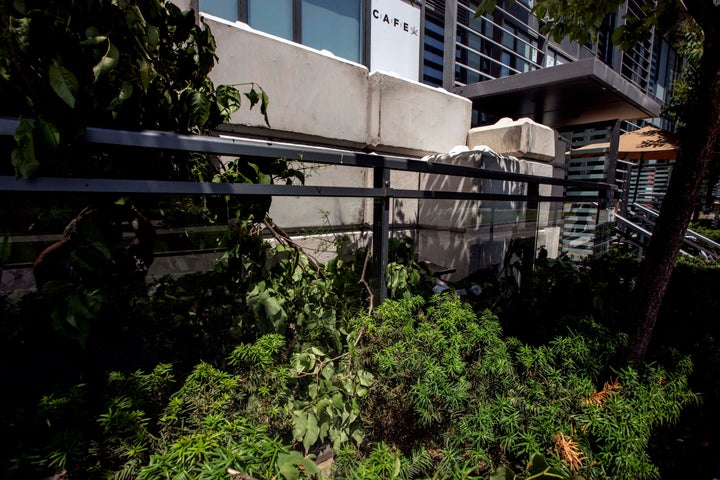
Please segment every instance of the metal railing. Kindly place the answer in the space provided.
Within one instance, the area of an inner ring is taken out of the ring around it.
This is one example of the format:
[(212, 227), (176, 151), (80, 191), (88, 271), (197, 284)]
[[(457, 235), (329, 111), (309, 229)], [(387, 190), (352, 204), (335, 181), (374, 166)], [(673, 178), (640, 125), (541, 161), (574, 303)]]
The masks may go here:
[[(217, 195), (243, 196), (250, 195), (373, 198), (374, 202), (372, 223), (373, 237), (373, 263), (380, 299), (386, 298), (387, 290), (384, 273), (388, 264), (388, 249), (390, 229), (389, 217), (391, 200), (396, 198), (433, 200), (522, 201), (532, 205), (541, 202), (588, 202), (586, 195), (539, 195), (539, 185), (551, 185), (596, 192), (599, 205), (604, 205), (608, 194), (614, 187), (606, 183), (563, 179), (461, 166), (395, 156), (379, 155), (339, 149), (277, 143), (269, 141), (224, 138), (151, 131), (134, 131), (88, 128), (81, 141), (108, 147), (117, 146), (195, 152), (226, 156), (280, 158), (299, 162), (365, 168), (373, 171), (373, 187), (355, 187), (258, 184), (179, 181), (41, 177), (28, 180), (11, 176), (0, 176), (0, 192), (75, 192), (79, 193)], [(522, 183), (526, 184), (526, 194), (515, 194), (406, 189), (393, 188), (390, 181), (390, 171), (410, 172)], [(19, 124), (18, 119), (0, 118), (0, 135), (11, 136)], [(479, 155), (494, 156), (489, 152), (478, 152)]]
[[(635, 213), (630, 219), (616, 214), (617, 224), (616, 229), (629, 241), (639, 248), (647, 248), (657, 219), (660, 216), (658, 211), (647, 206), (636, 203), (631, 206)], [(683, 243), (684, 248), (679, 251), (686, 256), (695, 256), (699, 255), (706, 259), (716, 259), (720, 258), (720, 244), (688, 228), (684, 236)]]

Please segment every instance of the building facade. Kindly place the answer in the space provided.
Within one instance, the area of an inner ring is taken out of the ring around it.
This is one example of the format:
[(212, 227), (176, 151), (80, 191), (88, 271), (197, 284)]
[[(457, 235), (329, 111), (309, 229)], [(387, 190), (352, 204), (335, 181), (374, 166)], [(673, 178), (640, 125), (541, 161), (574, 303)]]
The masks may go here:
[[(567, 40), (557, 43), (541, 33), (539, 20), (532, 14), (532, 0), (500, 0), (492, 13), (475, 18), (478, 0), (195, 0), (186, 3), (200, 11), (217, 38), (219, 63), (211, 75), (216, 83), (235, 84), (257, 81), (271, 98), (270, 127), (258, 112), (239, 111), (222, 133), (413, 157), (445, 153), (459, 145), (466, 145), (470, 128), (491, 125), (504, 118), (528, 118), (559, 132), (558, 160), (553, 162), (550, 175), (581, 180), (615, 182), (617, 141), (621, 131), (643, 123), (662, 123), (657, 117), (682, 62), (666, 40), (656, 35), (625, 53), (609, 42), (610, 33), (626, 16), (639, 14), (643, 0), (629, 0), (616, 16), (608, 17), (595, 43), (582, 45)], [(582, 256), (607, 250), (614, 200), (610, 198), (605, 206), (592, 202), (555, 206), (563, 237), (558, 251)], [(360, 225), (368, 204), (358, 200), (331, 212), (327, 222)], [(395, 222), (418, 225), (420, 206), (405, 203)], [(595, 142), (607, 142), (610, 146), (593, 156), (574, 156), (572, 150)], [(336, 175), (333, 182), (367, 184), (367, 180), (324, 171), (323, 176)], [(310, 205), (299, 226), (318, 226), (320, 221)], [(281, 200), (275, 209), (279, 219), (286, 208)], [(422, 184), (422, 179), (402, 179), (407, 184)]]
[[(582, 45), (566, 40), (559, 43), (540, 33), (540, 23), (532, 12), (532, 0), (500, 0), (493, 12), (476, 18), (475, 12), (480, 2), (470, 0), (199, 0), (200, 11), (234, 22), (242, 22), (257, 30), (364, 65), (370, 69), (397, 73), (404, 78), (452, 91), (468, 85), (530, 72), (591, 58), (596, 58), (641, 92), (661, 103), (668, 101), (668, 92), (683, 62), (666, 39), (654, 34), (647, 40), (624, 52), (610, 42), (610, 32), (628, 16), (640, 16), (645, 0), (629, 0), (617, 14), (606, 19), (595, 43)], [(498, 114), (477, 105), (473, 125), (493, 123)]]
[[(624, 10), (606, 21), (607, 28), (593, 45), (580, 45), (567, 41), (557, 43), (542, 35), (528, 0), (500, 0), (494, 12), (475, 19), (476, 2), (462, 0), (174, 0), (182, 9), (192, 8), (214, 33), (218, 63), (211, 73), (213, 83), (262, 88), (270, 99), (268, 124), (262, 112), (244, 106), (215, 133), (220, 136), (271, 145), (286, 144), (298, 153), (307, 147), (333, 149), (342, 159), (343, 151), (421, 159), (429, 163), (476, 167), (505, 174), (611, 182), (615, 179), (617, 140), (625, 122), (656, 122), (681, 61), (665, 40), (657, 36), (625, 53), (609, 44), (608, 33), (628, 14), (639, 11), (638, 0), (629, 0)], [(534, 187), (519, 181), (446, 176), (414, 172), (393, 172), (382, 187), (468, 193), (463, 201), (409, 197), (391, 199), (390, 225), (393, 232), (414, 237), (421, 258), (455, 270), (457, 279), (513, 258), (513, 243), (534, 254), (544, 249), (550, 258), (563, 254), (583, 256), (606, 250), (612, 222), (614, 198), (599, 201), (596, 192), (543, 184)], [(332, 251), (334, 238), (341, 233), (366, 242), (371, 235), (375, 206), (372, 199), (344, 197), (283, 197), (274, 197), (270, 214), (276, 223), (318, 252)], [(318, 165), (306, 169), (306, 185), (379, 188), (373, 169)], [(667, 180), (655, 165), (639, 174), (627, 196), (637, 199)], [(31, 277), (23, 268), (5, 270), (0, 278), (0, 292)], [(157, 274), (182, 271), (188, 262), (170, 258)], [(576, 153), (580, 146), (606, 142), (608, 147)], [(541, 202), (530, 199), (534, 197), (566, 199)], [(477, 192), (493, 199), (476, 200)], [(482, 154), (490, 148), (501, 156)], [(214, 261), (215, 252), (202, 261)]]

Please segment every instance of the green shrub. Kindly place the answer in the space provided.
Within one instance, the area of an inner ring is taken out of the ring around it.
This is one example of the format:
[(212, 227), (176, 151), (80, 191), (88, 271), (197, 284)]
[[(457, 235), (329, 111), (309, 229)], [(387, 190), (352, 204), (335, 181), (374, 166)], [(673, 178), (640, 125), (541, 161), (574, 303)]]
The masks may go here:
[[(534, 475), (525, 462), (539, 452), (547, 463), (547, 474), (600, 479), (658, 479), (660, 475), (652, 454), (653, 435), (679, 420), (685, 406), (698, 402), (686, 383), (692, 369), (688, 359), (677, 353), (665, 358), (672, 369), (653, 363), (636, 372), (615, 361), (627, 342), (627, 335), (589, 318), (565, 322), (573, 329), (554, 327), (543, 330), (544, 342), (505, 335), (500, 318), (488, 310), (474, 312), (473, 305), (452, 294), (385, 301), (371, 313), (358, 313), (360, 303), (351, 298), (347, 311), (332, 286), (348, 292), (361, 255), (332, 267), (346, 276), (339, 285), (331, 275), (289, 245), (272, 248), (257, 238), (245, 239), (261, 253), (250, 260), (239, 250), (214, 272), (158, 281), (148, 295), (134, 302), (132, 329), (161, 357), (174, 360), (146, 370), (121, 370), (88, 379), (88, 383), (59, 389), (51, 382), (39, 403), (18, 388), (14, 405), (2, 411), (9, 437), (17, 441), (8, 451), (7, 478), (42, 477), (65, 469), (75, 478), (226, 478), (231, 473), (289, 479), (317, 476), (313, 456), (331, 444), (336, 451), (334, 478), (486, 478), (491, 474)], [(11, 310), (18, 320), (36, 311), (38, 305), (29, 302)], [(16, 341), (33, 332), (28, 328), (8, 332)], [(569, 268), (558, 280), (572, 278)], [(613, 290), (602, 286), (594, 295)], [(34, 379), (45, 379), (37, 369)]]
[(658, 478), (658, 471), (647, 453), (651, 435), (658, 426), (678, 421), (682, 408), (698, 399), (686, 386), (691, 367), (689, 359), (679, 359), (671, 372), (653, 364), (641, 373), (627, 368), (615, 371), (612, 381), (602, 376), (607, 372), (606, 359), (626, 343), (626, 336), (615, 334), (587, 320), (584, 329), (595, 333), (589, 337), (572, 331), (537, 347), (504, 337), (497, 317), (488, 311), (477, 317), (469, 305), (452, 295), (437, 296), (427, 304), (420, 298), (384, 302), (374, 317), (361, 320), (367, 332), (360, 357), (378, 379), (372, 388), (365, 417), (371, 440), (395, 443), (406, 456), (421, 446), (439, 452), (434, 474), (442, 477), (462, 471), (475, 475), (485, 475), (502, 465), (523, 471), (526, 458), (538, 452), (549, 452), (548, 464), (567, 474), (578, 473), (594, 478), (643, 479)]

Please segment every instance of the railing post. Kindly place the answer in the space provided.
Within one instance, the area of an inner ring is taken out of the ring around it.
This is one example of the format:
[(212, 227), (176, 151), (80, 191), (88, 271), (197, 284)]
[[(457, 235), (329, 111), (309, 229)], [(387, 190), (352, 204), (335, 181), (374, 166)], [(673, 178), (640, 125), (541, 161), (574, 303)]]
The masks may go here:
[(539, 182), (528, 182), (527, 187), (527, 199), (526, 208), (528, 211), (533, 210), (537, 210), (539, 206)]
[(387, 189), (390, 183), (390, 172), (383, 166), (374, 167), (373, 176), (373, 188), (382, 188), (386, 193), (383, 197), (374, 199), (373, 218), (373, 236), (372, 240), (373, 262), (373, 273), (377, 281), (375, 294), (377, 298), (378, 304), (383, 302), (387, 297), (387, 287), (385, 274), (388, 264), (390, 198), (387, 194)]

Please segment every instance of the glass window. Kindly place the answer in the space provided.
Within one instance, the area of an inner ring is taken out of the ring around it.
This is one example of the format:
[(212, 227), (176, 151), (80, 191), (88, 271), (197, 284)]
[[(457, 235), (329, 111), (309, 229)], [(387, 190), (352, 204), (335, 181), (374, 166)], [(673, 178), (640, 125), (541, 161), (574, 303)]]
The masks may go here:
[(301, 42), (306, 45), (320, 50), (325, 49), (340, 57), (357, 62), (361, 62), (361, 0), (302, 0), (302, 20), (301, 25), (302, 37)]
[[(292, 0), (248, 0), (248, 24), (258, 30), (278, 36), (289, 40), (293, 40), (293, 15)], [(238, 0), (234, 0), (236, 4)]]
[(239, 17), (238, 6), (238, 0), (200, 0), (199, 7), (201, 11), (227, 20), (232, 21), (237, 21)]
[[(236, 0), (200, 0), (201, 11), (232, 21), (245, 20), (253, 28), (279, 37), (298, 42), (316, 49), (331, 51), (334, 55), (357, 62), (362, 62), (362, 0), (247, 0), (243, 3)], [(238, 4), (247, 6), (239, 12)]]

